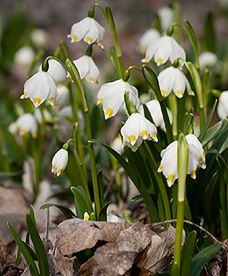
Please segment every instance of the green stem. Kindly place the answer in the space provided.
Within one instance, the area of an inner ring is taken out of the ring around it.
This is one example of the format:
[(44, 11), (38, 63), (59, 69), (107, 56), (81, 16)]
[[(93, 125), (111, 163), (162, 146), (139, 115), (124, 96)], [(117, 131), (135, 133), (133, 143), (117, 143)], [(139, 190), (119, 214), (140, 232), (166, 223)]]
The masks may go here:
[(71, 76), (71, 77), (75, 84), (81, 97), (83, 108), (84, 115), (85, 119), (85, 124), (88, 142), (88, 148), (90, 160), (91, 170), (93, 188), (95, 205), (96, 216), (98, 217), (101, 210), (101, 204), (99, 194), (99, 188), (98, 184), (96, 168), (95, 157), (93, 148), (93, 144), (91, 143), (92, 139), (92, 135), (90, 121), (88, 110), (87, 102), (85, 97), (84, 88), (83, 88), (79, 73), (74, 63), (69, 59), (67, 59), (66, 62), (66, 66)]
[(146, 156), (148, 157), (149, 163), (154, 173), (155, 178), (160, 191), (164, 207), (166, 220), (171, 218), (171, 214), (170, 205), (166, 189), (162, 177), (157, 171), (157, 165), (155, 160), (147, 143), (145, 142), (144, 141), (144, 146), (147, 153)]
[(175, 241), (174, 250), (174, 262), (173, 266), (172, 271), (175, 271), (175, 273), (180, 272), (181, 262), (182, 236), (183, 234), (184, 216), (185, 199), (186, 189), (186, 179), (188, 164), (188, 157), (189, 155), (188, 144), (184, 135), (180, 133), (178, 141), (178, 194), (177, 215), (176, 237)]
[(169, 97), (170, 106), (172, 114), (172, 131), (174, 140), (178, 139), (177, 138), (178, 130), (178, 122), (177, 118), (178, 114), (178, 109), (176, 96), (172, 93)]

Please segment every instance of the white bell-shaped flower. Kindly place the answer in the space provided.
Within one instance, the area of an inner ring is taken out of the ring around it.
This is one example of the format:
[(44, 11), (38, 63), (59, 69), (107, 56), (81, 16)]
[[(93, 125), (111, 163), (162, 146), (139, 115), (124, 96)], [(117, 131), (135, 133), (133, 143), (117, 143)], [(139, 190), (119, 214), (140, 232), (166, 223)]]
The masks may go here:
[(212, 52), (207, 52), (209, 51), (205, 52), (204, 52), (199, 55), (199, 59), (200, 67), (203, 69), (210, 67), (212, 67), (216, 64), (217, 60), (217, 56)]
[(166, 35), (158, 39), (151, 43), (147, 49), (145, 57), (145, 58), (141, 61), (146, 63), (148, 62), (153, 58), (155, 59), (154, 60), (157, 64), (159, 66), (165, 63), (166, 63), (169, 59), (172, 64), (178, 58), (184, 60), (186, 59), (186, 55), (184, 50), (176, 41), (173, 37), (169, 36)]
[(129, 116), (129, 117), (120, 131), (123, 138), (123, 142), (133, 150), (131, 151), (136, 151), (143, 141), (144, 140), (152, 140), (156, 142), (158, 141), (157, 138), (157, 130), (154, 124), (152, 123), (142, 115), (138, 113), (134, 113)]
[(155, 29), (150, 29), (146, 31), (141, 37), (139, 41), (139, 51), (143, 54), (145, 53), (149, 45), (160, 37), (160, 33)]
[(58, 97), (57, 95), (56, 100), (57, 101), (55, 101), (58, 106), (64, 106), (68, 103), (69, 99), (69, 88), (67, 86), (63, 85), (61, 85), (57, 86)]
[(98, 82), (99, 73), (100, 73), (98, 68), (92, 58), (92, 57), (85, 55), (73, 61), (78, 70), (80, 75), (81, 79), (85, 79), (84, 78), (91, 84), (98, 83), (99, 81)]
[(16, 65), (25, 66), (30, 66), (35, 56), (35, 53), (31, 47), (25, 46), (24, 46), (17, 51), (15, 55), (14, 60), (16, 64)]
[(122, 140), (120, 135), (118, 135), (111, 144), (111, 146), (114, 150), (120, 154), (122, 153), (124, 148), (123, 145)]
[(222, 119), (226, 119), (228, 116), (228, 91), (223, 91), (225, 92), (222, 92), (219, 98), (219, 104), (218, 102), (217, 112), (220, 118)]
[[(66, 71), (62, 65), (62, 64), (57, 61), (58, 60), (53, 59), (49, 59), (48, 62), (48, 71), (47, 71), (51, 76), (57, 85), (58, 84), (65, 82), (66, 78)], [(40, 65), (40, 71), (42, 71), (42, 67)]]
[[(167, 180), (167, 183), (169, 187), (173, 185), (174, 181), (178, 178), (177, 159), (177, 151), (178, 143), (179, 142), (175, 141), (171, 143), (168, 147), (161, 151), (161, 157), (162, 159), (160, 165), (158, 169), (158, 172), (163, 172), (163, 173)], [(191, 174), (190, 175), (194, 180), (196, 177), (196, 171), (198, 166), (199, 166), (203, 169), (207, 168), (206, 167), (205, 160), (205, 156), (203, 148), (197, 137), (193, 134), (190, 134), (185, 137), (187, 141), (189, 148), (189, 154), (188, 165), (187, 174)]]
[(64, 171), (67, 165), (68, 161), (68, 151), (62, 148), (63, 149), (58, 150), (55, 154), (52, 160), (52, 167), (51, 171), (58, 176)]
[(103, 84), (98, 92), (97, 103), (98, 104), (103, 104), (103, 109), (105, 117), (105, 119), (111, 118), (111, 117), (115, 116), (121, 107), (125, 107), (124, 99), (124, 95), (127, 91), (129, 94), (129, 100), (135, 105), (136, 109), (138, 109), (140, 105), (139, 99), (138, 96), (138, 90), (133, 86), (126, 82), (121, 79), (115, 81)]
[(191, 88), (188, 80), (182, 71), (179, 69), (171, 66), (167, 68), (159, 73), (158, 78), (160, 88), (162, 96), (166, 97), (173, 91), (178, 98), (182, 98), (186, 88), (189, 95), (194, 95), (194, 93)]
[(19, 132), (19, 135), (22, 136), (26, 135), (27, 133), (31, 133), (32, 137), (36, 137), (37, 135), (38, 126), (37, 121), (34, 116), (28, 113), (21, 115), (18, 119), (9, 126), (9, 131), (14, 134), (14, 133)]
[(105, 31), (105, 30), (95, 19), (90, 17), (86, 17), (77, 23), (73, 24), (72, 28), (71, 29), (71, 33), (67, 36), (72, 39), (71, 40), (72, 43), (81, 41), (82, 39), (87, 43), (90, 45), (91, 44), (95, 42), (96, 42), (100, 43), (103, 39)]
[(166, 32), (168, 28), (173, 22), (174, 18), (174, 14), (172, 9), (171, 8), (166, 6), (167, 7), (163, 7), (158, 10), (158, 15), (160, 19), (161, 25), (161, 29), (162, 27), (163, 32)]
[[(159, 101), (154, 99), (146, 103), (146, 105), (150, 113), (154, 123), (157, 126), (155, 127), (159, 127), (164, 131), (166, 131), (163, 115), (161, 109), (161, 107)], [(172, 123), (172, 115), (171, 111), (167, 108), (166, 108), (170, 123)]]
[(33, 103), (35, 107), (37, 107), (41, 104), (46, 100), (47, 100), (50, 105), (53, 105), (55, 100), (57, 96), (57, 89), (54, 81), (50, 74), (47, 72), (39, 71), (26, 81), (24, 85), (24, 91), (21, 97), (20, 96), (21, 99), (30, 98), (30, 99)]
[(48, 38), (49, 36), (48, 32), (43, 29), (36, 29), (32, 31), (31, 35), (31, 39), (34, 44), (38, 47), (43, 47), (47, 46), (48, 42)]
[(179, 142), (175, 141), (168, 145), (168, 147), (161, 151), (161, 157), (162, 159), (160, 165), (158, 169), (158, 172), (163, 172), (164, 176), (166, 177), (168, 186), (171, 187), (174, 183), (174, 181), (178, 178), (177, 163), (177, 149), (178, 143)]

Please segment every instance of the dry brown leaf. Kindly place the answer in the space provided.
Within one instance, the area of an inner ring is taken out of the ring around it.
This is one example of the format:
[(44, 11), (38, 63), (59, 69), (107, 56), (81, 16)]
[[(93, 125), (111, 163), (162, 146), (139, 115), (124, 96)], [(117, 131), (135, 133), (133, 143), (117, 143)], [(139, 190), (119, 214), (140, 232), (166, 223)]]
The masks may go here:
[(0, 240), (4, 241), (5, 245), (9, 243), (13, 240), (11, 236), (8, 231), (6, 223), (9, 222), (15, 229), (18, 232), (22, 229), (25, 224), (25, 218), (27, 211), (26, 201), (23, 193), (21, 189), (15, 188), (10, 188), (0, 187)]
[(59, 232), (58, 230), (56, 245), (61, 254), (65, 256), (70, 256), (74, 253), (79, 252), (85, 249), (94, 247), (98, 241), (114, 242), (118, 236), (121, 230), (125, 229), (128, 225), (121, 223), (94, 222), (90, 221), (86, 221), (74, 218), (74, 219), (67, 220), (58, 225)]

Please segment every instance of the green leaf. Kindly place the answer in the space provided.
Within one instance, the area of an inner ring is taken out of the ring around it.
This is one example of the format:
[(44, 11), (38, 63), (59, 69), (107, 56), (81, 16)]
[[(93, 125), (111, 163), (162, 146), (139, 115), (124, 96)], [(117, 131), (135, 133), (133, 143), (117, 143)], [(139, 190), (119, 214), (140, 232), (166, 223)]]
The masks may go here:
[(107, 202), (101, 210), (99, 214), (99, 221), (106, 221), (107, 219), (107, 209), (111, 202), (110, 200), (109, 202)]
[(142, 71), (144, 78), (148, 83), (153, 90), (156, 95), (157, 99), (160, 101), (164, 100), (163, 99), (162, 95), (161, 95), (159, 83), (156, 75), (153, 70), (149, 67), (145, 65), (142, 66)]
[(193, 47), (194, 52), (196, 60), (197, 64), (198, 62), (198, 52), (199, 54), (198, 48), (198, 44), (197, 37), (194, 30), (192, 26), (188, 21), (184, 21), (185, 26), (189, 40), (190, 40)]
[(81, 186), (77, 186), (79, 187), (71, 187), (71, 190), (74, 196), (75, 205), (77, 217), (81, 218), (82, 219), (84, 218), (84, 214), (86, 211), (89, 215), (92, 211), (93, 213), (92, 206), (90, 206), (87, 199), (86, 194), (83, 187)]
[[(33, 257), (25, 244), (21, 239), (17, 233), (12, 226), (8, 223), (8, 228), (10, 233), (14, 239), (23, 255), (26, 261), (26, 262), (29, 267), (30, 271), (33, 276), (39, 276), (39, 273), (37, 268), (34, 262)], [(48, 273), (47, 275), (49, 275)]]
[(194, 256), (192, 260), (191, 271), (191, 276), (200, 276), (200, 274), (203, 268), (209, 261), (212, 258), (218, 253), (221, 248), (221, 245), (219, 244), (213, 244), (209, 246), (200, 251), (199, 253)]
[(216, 109), (217, 103), (217, 99), (214, 103), (214, 104), (211, 110), (207, 120), (204, 127), (201, 130), (201, 132), (199, 138), (200, 141), (204, 138), (210, 124)]
[(40, 208), (40, 209), (44, 209), (52, 207), (55, 207), (59, 209), (63, 214), (66, 218), (66, 219), (70, 219), (76, 217), (76, 215), (68, 208), (62, 205), (51, 203), (47, 203), (43, 204)]
[(104, 187), (103, 178), (102, 171), (100, 170), (97, 175), (98, 183), (99, 195), (101, 207), (101, 210), (105, 205), (104, 193), (103, 190), (104, 192)]
[(36, 225), (34, 216), (34, 212), (31, 206), (30, 209), (30, 214), (27, 215), (26, 218), (27, 225), (30, 236), (33, 243), (39, 265), (40, 276), (41, 275), (49, 275), (49, 266), (48, 261), (47, 254), (42, 241), (39, 235)]
[(195, 230), (191, 232), (190, 232), (187, 237), (184, 244), (182, 249), (181, 264), (181, 275), (190, 275), (191, 266), (192, 258), (193, 253), (196, 241), (197, 232)]

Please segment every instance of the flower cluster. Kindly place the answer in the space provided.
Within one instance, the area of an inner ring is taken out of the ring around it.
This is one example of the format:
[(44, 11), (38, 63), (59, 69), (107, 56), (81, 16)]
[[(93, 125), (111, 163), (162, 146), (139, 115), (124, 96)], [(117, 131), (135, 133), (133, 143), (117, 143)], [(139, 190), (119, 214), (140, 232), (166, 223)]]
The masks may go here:
[[(178, 143), (179, 142), (175, 141), (168, 145), (168, 147), (161, 151), (161, 159), (162, 157), (161, 163), (158, 169), (158, 172), (163, 172), (163, 173), (167, 180), (167, 183), (169, 187), (173, 185), (175, 180), (178, 178), (177, 159), (177, 153)], [(193, 179), (197, 178), (196, 177), (196, 171), (198, 166), (199, 166), (203, 169), (207, 168), (206, 167), (205, 160), (205, 156), (203, 148), (201, 144), (195, 135), (191, 134), (185, 136), (189, 147), (189, 153), (188, 166), (187, 173), (190, 174)]]

